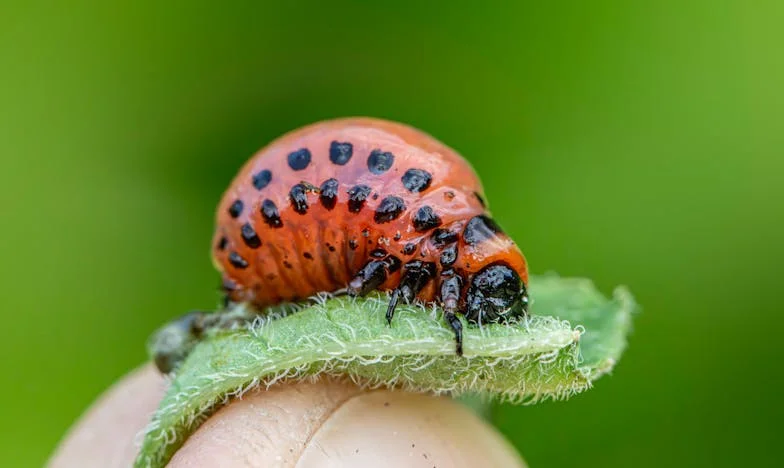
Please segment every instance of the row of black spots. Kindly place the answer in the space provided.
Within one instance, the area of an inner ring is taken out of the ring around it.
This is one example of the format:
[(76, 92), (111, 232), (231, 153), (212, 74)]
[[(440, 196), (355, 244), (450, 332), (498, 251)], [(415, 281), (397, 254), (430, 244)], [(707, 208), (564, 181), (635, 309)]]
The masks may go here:
[[(330, 161), (337, 165), (344, 165), (349, 162), (353, 154), (353, 145), (348, 142), (342, 142), (334, 141), (330, 143), (329, 155)], [(295, 171), (301, 171), (307, 168), (310, 164), (312, 160), (312, 154), (308, 148), (301, 148), (291, 152), (287, 156), (287, 163), (290, 168)], [(268, 186), (272, 180), (272, 174), (270, 170), (265, 169), (260, 171), (252, 176), (252, 184), (257, 190), (261, 190)], [(371, 161), (374, 168), (384, 166), (384, 161), (378, 162), (378, 157), (374, 157), (372, 152), (368, 159), (368, 167), (373, 171), (371, 167)]]
[[(302, 183), (294, 185), (290, 190), (289, 197), (296, 212), (300, 214), (308, 213), (307, 191), (318, 191), (321, 204), (330, 211), (336, 205), (339, 185), (337, 179), (331, 178), (324, 182), (318, 189)], [(413, 193), (418, 193), (428, 188), (432, 180), (432, 176), (427, 172), (419, 169), (409, 169), (402, 178), (404, 186)], [(376, 215), (377, 222), (382, 223), (396, 219), (405, 209), (405, 205), (402, 199), (398, 197), (387, 197), (382, 203)], [(374, 150), (368, 158), (368, 166), (372, 173), (381, 174), (390, 168), (394, 160), (392, 153)], [(356, 213), (361, 210), (371, 190), (367, 185), (356, 185), (349, 190), (349, 211)], [(344, 165), (351, 158), (352, 150), (350, 143), (341, 143), (334, 141), (330, 149), (330, 157), (334, 164)], [(289, 165), (296, 170), (303, 170), (311, 160), (310, 152), (304, 148), (288, 154)], [(270, 183), (273, 174), (268, 170), (263, 170), (253, 176), (253, 186), (260, 190)], [(229, 209), (229, 214), (236, 219), (242, 212), (243, 206), (242, 200), (236, 200)], [(379, 194), (374, 194), (372, 198), (377, 199)]]
[[(334, 178), (330, 178), (322, 183), (322, 184), (319, 188), (319, 199), (322, 206), (328, 210), (332, 210), (337, 204), (339, 188), (339, 182)], [(358, 206), (357, 211), (361, 210), (361, 208), (367, 195), (362, 188), (367, 186), (356, 186), (348, 190), (349, 198), (354, 200), (354, 204), (360, 203)], [(349, 201), (349, 210), (353, 206), (351, 200)]]
[[(367, 166), (370, 172), (374, 174), (381, 174), (389, 170), (394, 163), (395, 156), (390, 152), (386, 152), (379, 149), (373, 149), (369, 155), (367, 161)], [(348, 142), (331, 141), (329, 151), (329, 158), (332, 163), (341, 166), (347, 164), (353, 156), (353, 145)], [(310, 163), (310, 152), (303, 148), (297, 151), (300, 152), (304, 151), (308, 153), (307, 162)], [(292, 154), (289, 155), (289, 165), (296, 170), (291, 163)]]
[[(283, 226), (278, 209), (273, 200), (265, 199), (262, 203), (260, 211), (265, 222), (272, 227), (278, 228)], [(307, 211), (307, 201), (304, 195), (305, 185), (299, 184), (293, 188), (290, 195), (295, 206), (295, 211), (302, 214)], [(228, 210), (229, 215), (233, 218), (238, 218), (244, 209), (244, 204), (242, 200), (236, 199), (230, 206)], [(301, 203), (303, 203), (302, 198), (298, 197), (301, 189), (304, 200), (304, 209)], [(296, 196), (298, 203), (294, 201)]]
[(441, 219), (428, 204), (419, 208), (412, 218), (412, 224), (417, 232), (424, 232), (439, 227), (442, 223)]
[(503, 232), (496, 222), (491, 218), (485, 215), (479, 215), (470, 219), (463, 230), (463, 238), (466, 244), (471, 245), (475, 245), (492, 238), (497, 237), (498, 234)]

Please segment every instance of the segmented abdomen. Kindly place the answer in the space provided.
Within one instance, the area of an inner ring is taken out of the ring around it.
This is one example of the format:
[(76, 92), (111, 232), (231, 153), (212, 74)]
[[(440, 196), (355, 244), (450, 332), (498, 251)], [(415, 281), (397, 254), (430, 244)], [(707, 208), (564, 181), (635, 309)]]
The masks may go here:
[[(398, 286), (402, 269), (409, 262), (431, 263), (436, 275), (446, 270), (460, 273), (465, 279), (489, 262), (504, 261), (519, 272), (524, 282), (528, 279), (525, 263), (513, 242), (486, 217), (481, 184), (468, 163), (458, 154), (427, 135), (404, 125), (370, 119), (345, 119), (313, 125), (280, 138), (254, 156), (241, 170), (219, 204), (213, 256), (231, 300), (248, 301), (260, 306), (305, 298), (321, 291), (344, 289), (363, 267), (374, 260), (385, 261), (384, 279), (374, 289), (392, 289)], [(417, 292), (420, 298), (429, 302), (435, 298), (438, 281), (432, 281)]]

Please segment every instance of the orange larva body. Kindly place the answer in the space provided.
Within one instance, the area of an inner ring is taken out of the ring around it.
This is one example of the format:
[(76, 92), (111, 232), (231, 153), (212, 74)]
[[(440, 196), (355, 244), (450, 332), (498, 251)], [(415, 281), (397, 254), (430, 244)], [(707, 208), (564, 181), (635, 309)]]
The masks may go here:
[[(213, 251), (214, 262), (222, 274), (229, 301), (251, 303), (258, 307), (306, 298), (322, 291), (333, 292), (347, 288), (349, 293), (362, 294), (374, 289), (398, 291), (393, 297), (438, 302), (445, 306), (451, 323), (455, 312), (462, 312), (473, 322), (488, 321), (525, 313), (527, 269), (523, 254), (486, 214), (480, 181), (468, 163), (457, 153), (426, 134), (405, 125), (368, 118), (352, 118), (317, 123), (282, 136), (255, 155), (242, 168), (219, 203)], [(491, 313), (482, 313), (483, 304), (490, 304), (493, 294), (500, 297)], [(483, 279), (474, 277), (482, 270), (488, 271)], [(494, 269), (487, 270), (488, 265), (502, 265)]]

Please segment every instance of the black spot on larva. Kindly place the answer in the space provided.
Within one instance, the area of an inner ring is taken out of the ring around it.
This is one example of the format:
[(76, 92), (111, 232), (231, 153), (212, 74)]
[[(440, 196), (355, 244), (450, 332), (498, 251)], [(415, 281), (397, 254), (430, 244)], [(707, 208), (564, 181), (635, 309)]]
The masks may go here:
[(447, 191), (445, 192), (444, 193), (444, 197), (446, 200), (450, 200), (454, 199), (456, 195), (455, 194), (453, 191)]
[(348, 190), (349, 199), (348, 202), (348, 210), (353, 213), (359, 212), (363, 207), (367, 198), (371, 191), (370, 187), (366, 185), (357, 185)]
[(400, 269), (401, 265), (401, 261), (398, 257), (391, 255), (383, 260), (386, 265), (389, 273), (393, 273)]
[(458, 234), (454, 232), (444, 229), (435, 229), (431, 235), (431, 238), (436, 248), (440, 248), (446, 245), (456, 242), (458, 239)]
[(417, 210), (412, 219), (412, 223), (416, 231), (420, 232), (424, 232), (437, 227), (441, 225), (441, 219), (433, 210), (430, 206), (426, 205)]
[(368, 237), (370, 234), (370, 230), (367, 228), (366, 228), (361, 231), (361, 235), (364, 237)]
[(430, 173), (424, 170), (413, 168), (408, 170), (407, 170), (401, 179), (405, 188), (414, 194), (428, 189), (432, 181), (432, 177)]
[(219, 240), (217, 246), (218, 249), (222, 251), (225, 250), (228, 244), (228, 239), (224, 236), (222, 236)]
[(399, 241), (402, 237), (402, 235), (400, 231), (397, 231), (394, 236), (393, 238), (395, 241)]
[(244, 269), (248, 267), (248, 262), (236, 252), (231, 252), (228, 257), (230, 264), (236, 268), (240, 269)]
[(289, 193), (289, 197), (295, 211), (300, 214), (306, 214), (308, 210), (308, 206), (307, 193), (309, 191), (309, 187), (302, 183), (298, 183), (292, 187)]
[(337, 165), (345, 165), (351, 158), (353, 154), (353, 145), (348, 142), (344, 142), (332, 141), (330, 145), (329, 156), (331, 162)]
[(266, 276), (266, 278), (270, 281), (274, 281), (277, 277), (278, 276), (273, 273), (268, 273)]
[(254, 249), (259, 247), (263, 244), (251, 224), (246, 223), (241, 226), (241, 235), (244, 242), (247, 246)]
[(265, 223), (274, 228), (279, 228), (283, 226), (282, 220), (281, 220), (278, 209), (274, 202), (268, 199), (265, 199), (262, 204), (261, 209), (261, 213)]
[(302, 148), (288, 154), (287, 161), (290, 168), (296, 171), (304, 170), (310, 163), (311, 159), (311, 155), (310, 151), (306, 148)]
[(378, 248), (380, 249), (375, 249), (370, 252), (370, 256), (374, 258), (383, 258), (387, 256), (387, 252), (383, 249)]
[(484, 215), (472, 217), (466, 225), (463, 231), (463, 238), (467, 244), (474, 245), (494, 237), (502, 231), (495, 221)]
[(303, 257), (309, 260), (313, 260), (313, 258), (312, 254), (308, 252), (304, 252), (303, 255)]
[(373, 193), (372, 198), (373, 200), (377, 200), (379, 198), (379, 194), (377, 193)]
[(284, 267), (288, 269), (292, 269), (293, 267), (293, 265), (287, 261), (285, 260), (281, 263), (283, 263)]
[(410, 255), (414, 253), (416, 249), (416, 244), (414, 243), (408, 243), (404, 245), (402, 252), (402, 253), (406, 255)]
[(402, 198), (395, 196), (388, 196), (382, 200), (375, 212), (374, 217), (374, 221), (377, 223), (386, 223), (398, 218), (406, 208), (404, 200)]
[(261, 190), (267, 186), (271, 182), (272, 176), (271, 171), (265, 169), (252, 176), (252, 181), (253, 185), (257, 190)]
[(348, 243), (350, 249), (352, 250), (356, 250), (358, 247), (358, 242), (354, 239), (350, 239)]
[(474, 192), (474, 195), (484, 209), (486, 207), (486, 203), (484, 199), (478, 192)]
[(233, 218), (235, 218), (239, 217), (243, 210), (244, 206), (243, 200), (237, 199), (230, 206), (228, 210), (229, 215)]
[(336, 251), (336, 247), (333, 245), (329, 243), (326, 243), (326, 245), (328, 249), (330, 252), (334, 252)]
[(326, 209), (331, 210), (336, 205), (339, 185), (338, 180), (331, 178), (322, 183), (320, 190), (320, 194), (319, 198), (321, 203)]
[(443, 250), (440, 256), (440, 262), (442, 266), (447, 267), (452, 266), (455, 262), (457, 258), (457, 244), (452, 244)]
[(384, 152), (379, 149), (374, 149), (370, 154), (367, 161), (367, 166), (371, 173), (376, 174), (382, 174), (391, 168), (394, 162), (394, 155), (389, 152)]

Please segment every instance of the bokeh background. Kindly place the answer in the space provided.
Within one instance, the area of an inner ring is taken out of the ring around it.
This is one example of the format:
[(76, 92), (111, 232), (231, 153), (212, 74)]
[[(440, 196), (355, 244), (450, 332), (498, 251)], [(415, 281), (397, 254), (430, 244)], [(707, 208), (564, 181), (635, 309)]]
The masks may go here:
[(307, 123), (336, 116), (369, 115), (403, 121), (424, 129), (461, 151), (482, 175), (494, 215), (527, 252), (533, 271), (592, 277), (605, 292), (626, 283), (643, 306), (629, 349), (614, 374), (574, 400), (528, 407), (498, 406), (492, 418), (533, 466), (763, 466), (776, 464), (783, 415), (781, 397), (782, 265), (784, 261), (784, 64), (781, 1), (523, 2), (321, 1), (260, 2), (144, 1), (90, 2), (4, 2), (0, 8), (0, 142), (2, 358), (0, 465), (41, 466), (72, 421), (113, 381), (145, 360), (144, 340), (155, 327), (186, 310), (215, 306), (217, 279), (208, 258), (214, 207), (236, 169), (255, 150), (281, 133)]

